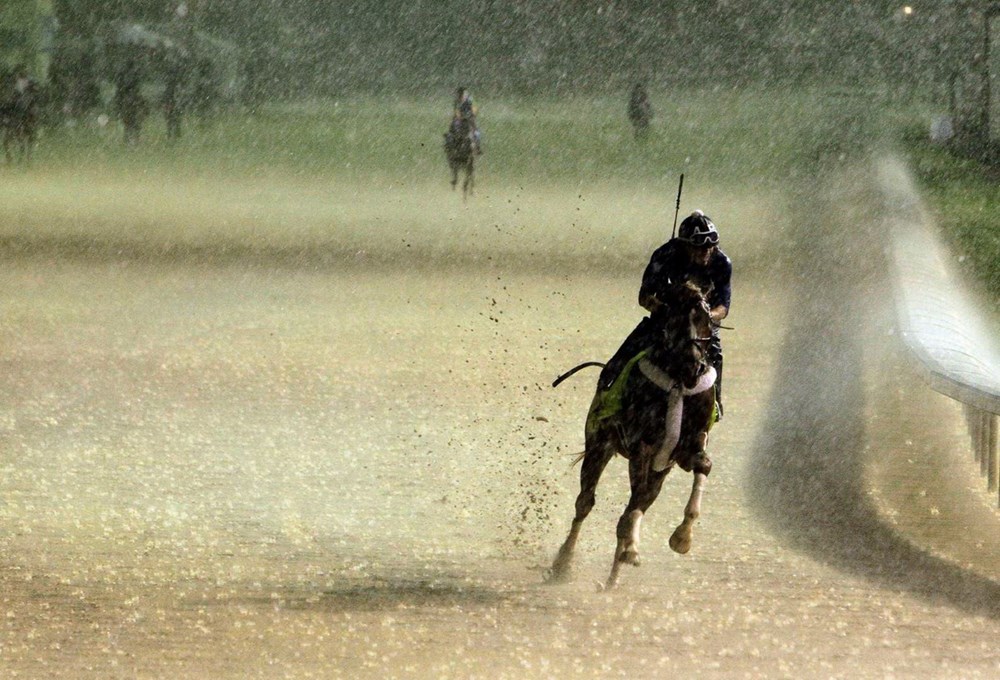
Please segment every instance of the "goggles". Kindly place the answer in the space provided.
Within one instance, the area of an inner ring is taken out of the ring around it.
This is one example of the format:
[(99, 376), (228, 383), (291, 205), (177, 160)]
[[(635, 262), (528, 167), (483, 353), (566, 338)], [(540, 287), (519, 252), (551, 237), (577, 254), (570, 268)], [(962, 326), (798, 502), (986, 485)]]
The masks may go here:
[(686, 241), (689, 245), (699, 248), (706, 248), (714, 246), (719, 243), (719, 234), (713, 230), (705, 233), (691, 235)]

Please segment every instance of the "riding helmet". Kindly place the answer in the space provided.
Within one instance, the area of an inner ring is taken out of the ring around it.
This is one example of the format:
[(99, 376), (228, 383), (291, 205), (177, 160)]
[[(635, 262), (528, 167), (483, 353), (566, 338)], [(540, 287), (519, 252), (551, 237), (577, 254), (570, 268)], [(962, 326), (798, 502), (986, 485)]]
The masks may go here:
[(719, 244), (719, 234), (716, 227), (709, 217), (700, 210), (696, 210), (681, 222), (678, 232), (678, 239), (697, 247), (713, 246)]

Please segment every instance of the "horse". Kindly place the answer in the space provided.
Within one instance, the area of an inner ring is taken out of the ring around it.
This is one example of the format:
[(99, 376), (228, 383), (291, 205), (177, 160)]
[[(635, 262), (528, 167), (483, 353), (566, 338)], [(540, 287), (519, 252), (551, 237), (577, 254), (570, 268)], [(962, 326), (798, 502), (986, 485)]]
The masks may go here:
[[(674, 551), (685, 555), (691, 547), (693, 525), (700, 515), (702, 489), (713, 464), (706, 451), (709, 430), (717, 418), (714, 388), (716, 374), (707, 358), (707, 345), (711, 340), (712, 324), (708, 305), (701, 291), (691, 283), (673, 286), (664, 320), (659, 325), (652, 345), (631, 360), (609, 389), (598, 389), (588, 411), (585, 430), (585, 449), (581, 456), (580, 487), (571, 528), (547, 574), (547, 582), (567, 581), (574, 551), (583, 522), (594, 507), (598, 482), (608, 462), (618, 453), (628, 460), (631, 495), (617, 525), (617, 543), (611, 571), (604, 588), (615, 588), (622, 564), (639, 565), (639, 533), (642, 517), (656, 499), (666, 476), (675, 465), (693, 474), (692, 490), (681, 521), (668, 541)], [(553, 386), (587, 365), (603, 366), (598, 362), (587, 362), (558, 377)]]
[(453, 189), (457, 186), (459, 170), (464, 170), (463, 199), (472, 193), (474, 185), (474, 167), (475, 149), (472, 137), (473, 133), (472, 124), (465, 118), (455, 118), (449, 130), (444, 136), (444, 149), (447, 160), (452, 173), (451, 185)]
[(30, 162), (32, 150), (35, 143), (40, 115), (35, 95), (30, 93), (17, 93), (5, 101), (0, 102), (0, 130), (2, 130), (2, 143), (7, 164), (13, 164), (18, 160), (26, 163)]

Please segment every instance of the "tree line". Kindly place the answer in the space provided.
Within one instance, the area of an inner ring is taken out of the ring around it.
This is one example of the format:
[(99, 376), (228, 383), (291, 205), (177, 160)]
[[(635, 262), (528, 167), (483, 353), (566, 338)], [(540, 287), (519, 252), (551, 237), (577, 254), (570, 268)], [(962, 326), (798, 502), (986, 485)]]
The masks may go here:
[[(655, 85), (772, 83), (779, 84), (904, 82), (919, 85), (939, 81), (947, 58), (950, 4), (924, 0), (909, 3), (874, 0), (844, 1), (790, 0), (780, 3), (752, 3), (739, 0), (600, 0), (373, 0), (344, 3), (318, 3), (311, 0), (185, 0), (184, 22), (241, 46), (251, 82), (266, 95), (324, 94), (351, 89), (415, 89), (458, 82), (525, 92), (618, 89), (639, 79)], [(108, 22), (122, 20), (151, 23), (176, 21), (181, 0), (55, 0), (61, 31), (82, 36)]]

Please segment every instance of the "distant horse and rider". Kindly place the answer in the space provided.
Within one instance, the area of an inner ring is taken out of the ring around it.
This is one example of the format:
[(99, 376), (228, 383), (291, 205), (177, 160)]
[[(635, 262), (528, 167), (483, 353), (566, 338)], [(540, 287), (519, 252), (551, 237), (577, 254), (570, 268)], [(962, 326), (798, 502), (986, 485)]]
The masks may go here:
[(37, 86), (23, 67), (18, 67), (13, 73), (0, 79), (0, 128), (5, 159), (9, 165), (18, 162), (29, 163), (36, 140), (38, 127), (40, 122), (40, 99)]
[[(616, 586), (622, 564), (638, 565), (640, 524), (643, 516), (658, 496), (667, 474), (674, 466), (693, 473), (693, 487), (681, 521), (668, 542), (677, 553), (687, 553), (691, 545), (693, 524), (699, 518), (703, 485), (713, 465), (707, 453), (708, 433), (717, 418), (715, 391), (716, 372), (709, 360), (708, 346), (712, 339), (712, 322), (709, 306), (701, 290), (690, 282), (673, 286), (663, 304), (669, 310), (659, 327), (655, 342), (632, 358), (609, 388), (598, 387), (587, 416), (580, 482), (571, 529), (547, 574), (550, 582), (567, 580), (582, 524), (595, 505), (596, 487), (606, 466), (617, 453), (628, 460), (631, 496), (617, 526), (617, 544), (606, 589)], [(585, 366), (603, 364), (588, 361), (556, 379), (554, 386)]]
[(464, 180), (462, 186), (464, 199), (474, 191), (475, 150), (472, 123), (467, 119), (455, 117), (444, 138), (444, 150), (452, 174), (451, 183), (453, 189), (457, 186), (459, 171), (464, 172)]
[(474, 185), (474, 176), (475, 156), (482, 154), (480, 131), (477, 122), (477, 110), (469, 90), (464, 86), (456, 89), (451, 123), (445, 136), (444, 149), (452, 174), (451, 184), (454, 189), (457, 185), (459, 171), (464, 171), (463, 199), (473, 192)]

